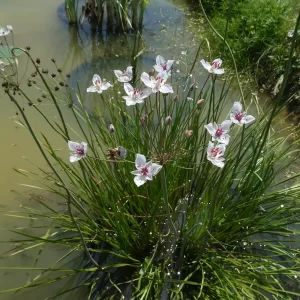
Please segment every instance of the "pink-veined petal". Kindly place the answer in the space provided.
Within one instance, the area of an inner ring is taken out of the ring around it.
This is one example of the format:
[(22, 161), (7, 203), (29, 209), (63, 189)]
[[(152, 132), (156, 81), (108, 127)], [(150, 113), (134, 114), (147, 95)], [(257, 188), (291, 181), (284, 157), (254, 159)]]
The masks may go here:
[(139, 187), (139, 186), (143, 185), (146, 181), (146, 177), (143, 175), (137, 175), (139, 176), (135, 176), (134, 179), (135, 184)]
[(144, 155), (140, 154), (136, 154), (136, 158), (135, 163), (136, 168), (138, 169), (145, 166), (146, 164), (146, 159)]
[(141, 171), (139, 170), (135, 170), (130, 172), (132, 173), (130, 174), (137, 175), (141, 175)]
[(217, 64), (218, 66), (218, 68), (220, 68), (222, 64), (222, 60), (220, 58), (216, 58), (218, 59), (213, 60), (212, 64)]
[(219, 144), (216, 146), (222, 153), (222, 157), (224, 154), (226, 149), (226, 145), (224, 144)]
[(160, 73), (164, 71), (162, 66), (158, 65), (154, 65), (154, 68), (157, 73)]

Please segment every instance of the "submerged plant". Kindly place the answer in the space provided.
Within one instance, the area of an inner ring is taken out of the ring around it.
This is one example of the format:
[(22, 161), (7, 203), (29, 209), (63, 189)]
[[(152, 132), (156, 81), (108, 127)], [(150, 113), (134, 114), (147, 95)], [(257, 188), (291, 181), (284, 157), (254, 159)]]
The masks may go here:
[[(81, 288), (88, 288), (86, 299), (270, 299), (291, 299), (299, 294), (300, 262), (300, 251), (295, 241), (299, 240), (299, 208), (300, 193), (299, 172), (287, 177), (284, 174), (299, 162), (298, 139), (288, 143), (290, 136), (283, 138), (272, 128), (283, 108), (279, 99), (271, 104), (265, 115), (251, 107), (255, 118), (244, 113), (241, 104), (228, 96), (229, 87), (225, 81), (220, 94), (216, 93), (216, 79), (220, 64), (215, 64), (201, 89), (194, 88), (188, 94), (180, 90), (181, 83), (166, 84), (166, 80), (172, 75), (172, 69), (155, 74), (142, 73), (137, 90), (128, 83), (103, 83), (97, 74), (93, 79), (93, 86), (86, 91), (98, 91), (93, 96), (101, 101), (103, 107), (96, 106), (89, 112), (85, 107), (86, 92), (78, 89), (76, 99), (65, 84), (57, 91), (56, 79), (43, 72), (40, 63), (36, 63), (27, 50), (22, 50), (32, 63), (35, 76), (41, 79), (37, 91), (46, 95), (47, 104), (53, 104), (60, 119), (48, 117), (39, 101), (34, 101), (21, 86), (16, 76), (1, 75), (6, 96), (17, 108), (20, 115), (18, 122), (28, 129), (47, 164), (47, 171), (39, 167), (37, 172), (18, 169), (19, 173), (37, 178), (37, 187), (59, 197), (64, 208), (52, 208), (44, 201), (37, 200), (44, 206), (42, 211), (27, 207), (19, 214), (50, 221), (50, 225), (31, 227), (36, 233), (28, 234), (21, 229), (16, 231), (25, 238), (12, 241), (18, 244), (2, 256), (23, 252), (41, 246), (41, 253), (47, 245), (59, 244), (69, 250), (56, 264), (42, 268), (27, 268), (42, 273), (29, 279), (23, 289), (52, 283), (65, 278), (73, 278), (80, 272), (83, 276), (73, 286), (62, 291), (57, 296), (62, 297)], [(29, 117), (20, 104), (23, 99), (28, 101), (59, 139), (51, 143), (46, 135), (39, 135), (32, 126)], [(80, 265), (63, 266), (69, 255), (79, 249), (78, 255), (84, 258)], [(45, 275), (59, 271), (66, 272), (49, 280)], [(71, 115), (75, 125), (66, 122), (66, 115)], [(232, 122), (223, 119), (230, 114)], [(67, 144), (71, 152), (69, 163)], [(75, 138), (85, 142), (72, 142)], [(17, 287), (8, 291), (16, 291), (21, 288)], [(177, 96), (171, 96), (175, 89)], [(62, 149), (56, 143), (64, 144)], [(226, 133), (230, 131), (230, 141)], [(188, 97), (195, 101), (186, 101)]]

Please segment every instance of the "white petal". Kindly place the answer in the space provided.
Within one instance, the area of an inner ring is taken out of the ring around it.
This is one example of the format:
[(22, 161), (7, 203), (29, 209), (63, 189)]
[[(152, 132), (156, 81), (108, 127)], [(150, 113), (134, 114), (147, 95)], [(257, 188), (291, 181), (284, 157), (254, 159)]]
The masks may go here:
[(143, 99), (149, 96), (150, 96), (151, 92), (152, 94), (152, 89), (151, 88), (147, 88), (145, 89), (144, 89), (140, 95), (139, 99)]
[(166, 61), (165, 60), (162, 56), (158, 55), (156, 58), (156, 65), (160, 65), (165, 64)]
[(75, 149), (78, 147), (80, 147), (80, 144), (76, 142), (70, 141), (68, 141), (68, 146), (71, 151), (77, 150)]
[(224, 162), (219, 159), (214, 159), (216, 160), (211, 160), (211, 161), (214, 165), (218, 167), (223, 168), (225, 164), (224, 163)]
[(73, 154), (75, 155), (71, 155), (70, 158), (70, 162), (76, 162), (78, 161), (83, 157), (77, 154)]
[(229, 144), (230, 136), (227, 134), (223, 134), (223, 135), (219, 137), (213, 138), (213, 140), (215, 140), (222, 144), (228, 145)]
[(106, 90), (112, 86), (109, 82), (104, 83), (101, 87), (101, 90)]
[(145, 166), (146, 164), (146, 159), (144, 155), (140, 154), (136, 154), (136, 156), (135, 165), (137, 169)]
[(214, 148), (214, 145), (210, 140), (209, 143), (207, 150), (207, 154), (210, 154), (211, 149)]
[(126, 69), (126, 72), (131, 75), (132, 75), (133, 71), (133, 67), (132, 66), (128, 66)]
[(98, 88), (95, 86), (89, 86), (91, 87), (87, 88), (87, 92), (97, 92)]
[(224, 154), (226, 149), (226, 145), (224, 144), (219, 144), (216, 146), (222, 153), (222, 157)]
[(139, 187), (139, 186), (143, 185), (146, 181), (146, 177), (142, 175), (137, 175), (139, 176), (135, 176), (134, 179), (135, 184)]
[(150, 76), (145, 72), (144, 71), (141, 75), (141, 81), (148, 87), (153, 88), (155, 84), (156, 83), (154, 83), (150, 80)]
[(130, 172), (132, 173), (130, 174), (137, 175), (141, 175), (141, 171), (139, 170), (135, 170)]
[(120, 78), (118, 77), (122, 76), (123, 72), (119, 70), (114, 70), (114, 73), (117, 78)]
[(99, 75), (95, 74), (93, 77), (93, 82), (94, 86), (96, 86), (100, 84), (101, 84), (101, 79)]
[(226, 120), (221, 123), (221, 128), (224, 130), (228, 131), (230, 128), (232, 122), (230, 121), (232, 120)]
[(162, 66), (158, 65), (154, 65), (154, 68), (156, 72), (160, 73), (164, 71)]
[(127, 107), (128, 106), (129, 106), (137, 104), (137, 101), (133, 100), (131, 97), (127, 96), (123, 96), (122, 98), (125, 99)]
[(134, 93), (134, 89), (131, 84), (127, 83), (124, 83), (124, 89), (127, 95), (131, 97), (132, 97), (133, 93)]
[(173, 64), (174, 60), (169, 60), (167, 61), (166, 70), (169, 71), (170, 70)]
[(214, 136), (216, 132), (216, 124), (214, 124), (210, 123), (208, 124), (204, 126), (208, 131), (210, 135)]
[(154, 177), (162, 168), (162, 166), (158, 164), (154, 163), (153, 162), (150, 168), (150, 172)]
[(225, 70), (224, 72), (224, 69), (214, 69), (213, 72), (214, 74), (218, 74), (221, 75), (219, 74), (224, 74)]
[(241, 113), (242, 111), (242, 104), (238, 102), (234, 102), (232, 109), (232, 113), (236, 114), (237, 113)]
[(211, 69), (211, 65), (203, 59), (200, 61), (204, 68), (208, 70), (209, 72)]
[(254, 121), (255, 119), (256, 118), (251, 115), (246, 115), (243, 119), (245, 124), (247, 124)]
[(173, 93), (173, 89), (171, 85), (167, 84), (163, 84), (165, 85), (161, 85), (159, 89), (160, 92), (163, 93)]

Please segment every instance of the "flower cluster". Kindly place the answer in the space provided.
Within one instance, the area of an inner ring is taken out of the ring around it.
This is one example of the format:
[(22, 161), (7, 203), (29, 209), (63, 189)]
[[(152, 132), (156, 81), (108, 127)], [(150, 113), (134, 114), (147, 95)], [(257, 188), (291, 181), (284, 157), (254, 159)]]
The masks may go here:
[[(228, 132), (232, 123), (242, 126), (244, 124), (250, 123), (256, 119), (252, 116), (245, 113), (247, 112), (243, 112), (241, 103), (235, 101), (231, 111), (230, 116), (230, 120), (226, 120), (219, 124), (214, 123), (210, 123), (204, 126), (208, 131), (212, 138), (212, 141), (210, 141), (207, 150), (207, 159), (213, 163), (216, 166), (223, 168), (225, 159), (224, 156), (225, 151), (230, 139)], [(216, 146), (213, 142), (217, 142)]]
[(7, 25), (6, 28), (1, 27), (0, 30), (0, 38), (1, 36), (5, 36), (9, 35), (13, 30), (13, 27), (11, 25)]

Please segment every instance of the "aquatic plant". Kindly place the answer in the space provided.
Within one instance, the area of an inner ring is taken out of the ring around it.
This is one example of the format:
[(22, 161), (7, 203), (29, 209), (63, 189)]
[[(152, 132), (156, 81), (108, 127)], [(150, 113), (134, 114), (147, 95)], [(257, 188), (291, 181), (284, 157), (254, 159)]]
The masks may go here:
[[(257, 109), (247, 106), (242, 93), (239, 100), (228, 97), (230, 85), (224, 80), (220, 94), (215, 93), (219, 78), (225, 75), (208, 72), (206, 82), (198, 88), (197, 77), (192, 85), (188, 84), (194, 67), (187, 75), (184, 90), (181, 82), (172, 81), (172, 68), (157, 74), (144, 72), (132, 84), (116, 81), (112, 84), (104, 83), (97, 74), (93, 79), (93, 86), (87, 90), (99, 93), (88, 94), (78, 88), (76, 96), (72, 93), (64, 76), (59, 88), (57, 81), (44, 70), (39, 59), (34, 60), (28, 49), (13, 48), (24, 52), (33, 66), (37, 92), (45, 96), (42, 101), (35, 101), (20, 84), (18, 77), (8, 68), (0, 73), (7, 99), (15, 105), (20, 116), (17, 122), (29, 131), (47, 164), (47, 170), (38, 166), (37, 171), (16, 170), (23, 175), (33, 177), (38, 181), (36, 187), (59, 197), (64, 209), (52, 207), (47, 202), (36, 199), (43, 207), (41, 211), (28, 206), (18, 215), (43, 220), (48, 224), (31, 226), (37, 232), (29, 234), (21, 229), (15, 231), (22, 237), (13, 241), (16, 245), (1, 256), (22, 253), (38, 247), (37, 261), (46, 246), (55, 244), (68, 250), (53, 266), (27, 268), (41, 273), (30, 278), (23, 286), (1, 292), (17, 291), (52, 283), (82, 274), (73, 286), (60, 291), (55, 297), (65, 297), (67, 293), (76, 293), (79, 288), (87, 289), (86, 299), (270, 299), (291, 299), (299, 294), (299, 237), (299, 222), (300, 172), (295, 172), (294, 165), (299, 163), (298, 139), (291, 140), (292, 132), (284, 138), (274, 129), (285, 106), (280, 101), (287, 82), (285, 78), (277, 98), (263, 114), (257, 102)], [(19, 102), (24, 99), (37, 112), (65, 147), (57, 147), (58, 141), (50, 142), (46, 135), (35, 131), (27, 114)], [(80, 265), (64, 265), (75, 251), (84, 258)], [(90, 113), (85, 108), (86, 95), (93, 95), (98, 104)], [(43, 101), (57, 108), (58, 119), (48, 116)], [(66, 122), (66, 113), (73, 115), (74, 125)], [(285, 69), (287, 79), (291, 62), (291, 55)], [(230, 140), (219, 138), (224, 134), (230, 134)], [(53, 59), (55, 70), (62, 74)], [(247, 115), (243, 110), (250, 111), (255, 116)], [(161, 62), (165, 61), (160, 55), (156, 61)], [(146, 89), (147, 98), (141, 95)], [(220, 68), (214, 62), (213, 67)], [(51, 272), (51, 279), (46, 277)]]
[[(67, 18), (70, 24), (77, 24), (78, 22), (83, 23), (86, 19), (95, 30), (96, 26), (101, 33), (103, 28), (107, 31), (126, 31), (130, 29), (138, 30), (142, 25), (143, 15), (147, 4), (147, 0), (85, 0), (84, 5), (79, 6), (79, 0), (65, 0), (65, 9)], [(79, 8), (81, 12), (80, 16), (78, 18), (79, 12)]]

